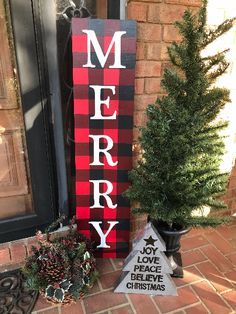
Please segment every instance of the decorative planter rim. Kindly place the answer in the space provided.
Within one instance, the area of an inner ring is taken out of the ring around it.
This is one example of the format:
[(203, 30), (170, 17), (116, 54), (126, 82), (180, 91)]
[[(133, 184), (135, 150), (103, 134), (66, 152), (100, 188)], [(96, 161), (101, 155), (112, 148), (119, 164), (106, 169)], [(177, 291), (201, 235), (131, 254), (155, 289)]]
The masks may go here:
[(158, 226), (158, 230), (162, 232), (167, 235), (183, 235), (187, 233), (191, 230), (191, 227), (183, 227), (182, 229), (178, 230), (170, 230), (164, 229), (166, 228), (162, 226)]
[(158, 231), (162, 232), (169, 235), (183, 235), (187, 233), (191, 230), (192, 227), (191, 226), (189, 227), (178, 225), (182, 228), (174, 230), (168, 229), (164, 222), (156, 219), (151, 219), (153, 218), (148, 217), (148, 221), (150, 221)]

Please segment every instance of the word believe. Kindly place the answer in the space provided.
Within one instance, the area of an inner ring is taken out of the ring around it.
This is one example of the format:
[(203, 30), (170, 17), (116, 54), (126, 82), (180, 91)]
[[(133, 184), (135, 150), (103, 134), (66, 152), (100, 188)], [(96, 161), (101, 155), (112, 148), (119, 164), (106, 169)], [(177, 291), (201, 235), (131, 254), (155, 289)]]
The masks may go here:
[[(130, 277), (131, 281), (126, 284), (127, 289), (150, 290), (156, 290), (165, 291), (165, 283), (163, 283), (163, 275), (160, 274), (162, 270), (160, 263), (160, 257), (153, 255), (157, 253), (158, 248), (150, 247), (144, 247), (142, 251), (138, 254), (137, 259), (137, 264), (135, 264), (133, 268), (133, 272), (130, 273)], [(155, 275), (149, 273), (160, 273)], [(151, 254), (152, 256), (147, 256)]]

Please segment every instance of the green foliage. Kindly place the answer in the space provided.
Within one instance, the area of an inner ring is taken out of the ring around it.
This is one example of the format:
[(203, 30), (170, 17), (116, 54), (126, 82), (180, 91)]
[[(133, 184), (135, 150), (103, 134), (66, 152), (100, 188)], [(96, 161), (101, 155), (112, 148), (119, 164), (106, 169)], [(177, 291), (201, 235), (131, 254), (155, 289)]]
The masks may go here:
[[(45, 296), (49, 299), (55, 299), (56, 302), (62, 303), (65, 297), (65, 292), (67, 292), (68, 291), (70, 286), (67, 286), (69, 287), (65, 289), (60, 285), (59, 284), (59, 288), (55, 288), (51, 285), (48, 285), (45, 291)], [(71, 282), (70, 285), (72, 285)]]
[(87, 250), (84, 254), (83, 258), (85, 259), (83, 260), (87, 260), (90, 259), (90, 254)]
[(59, 288), (57, 288), (57, 290), (56, 288), (53, 296), (56, 300), (56, 301), (61, 302), (64, 300), (65, 293), (64, 293), (63, 289)]
[(232, 27), (234, 19), (227, 20), (214, 30), (208, 30), (206, 26), (206, 0), (196, 16), (188, 10), (184, 13), (182, 21), (174, 23), (183, 37), (180, 43), (173, 42), (168, 51), (170, 59), (173, 65), (173, 69), (166, 69), (162, 81), (162, 85), (168, 95), (157, 100), (155, 104), (149, 105), (146, 111), (148, 119), (146, 127), (142, 128), (140, 142), (143, 154), (136, 168), (131, 171), (130, 176), (133, 185), (124, 193), (130, 200), (139, 202), (139, 207), (134, 209), (134, 213), (147, 213), (152, 218), (164, 221), (171, 225), (175, 222), (186, 226), (207, 225), (215, 226), (226, 221), (221, 217), (193, 217), (193, 211), (209, 207), (214, 211), (226, 206), (223, 202), (218, 201), (217, 197), (225, 192), (228, 174), (219, 172), (220, 165), (224, 151), (223, 137), (219, 133), (227, 126), (227, 122), (216, 122), (216, 117), (229, 99), (229, 93), (227, 89), (213, 86), (216, 79), (225, 72), (229, 64), (225, 61), (225, 50), (212, 56), (203, 58), (201, 52), (205, 47)]
[(53, 298), (55, 291), (54, 287), (51, 285), (50, 285), (46, 288), (45, 293), (46, 297), (51, 298)]
[[(26, 258), (26, 262), (22, 270), (22, 271), (26, 278), (26, 284), (28, 288), (44, 292), (46, 298), (47, 298), (54, 302), (63, 303), (69, 295), (73, 299), (79, 298), (83, 292), (83, 294), (91, 287), (97, 278), (97, 274), (95, 266), (95, 259), (92, 253), (91, 244), (88, 239), (78, 233), (76, 229), (72, 229), (71, 225), (68, 234), (64, 236), (57, 237), (51, 240), (50, 226), (45, 236), (40, 232), (37, 233), (39, 247), (33, 247), (33, 255)], [(56, 223), (58, 225), (58, 219)]]
[(70, 281), (67, 279), (63, 280), (60, 284), (60, 286), (64, 291), (68, 291), (71, 285), (72, 285)]

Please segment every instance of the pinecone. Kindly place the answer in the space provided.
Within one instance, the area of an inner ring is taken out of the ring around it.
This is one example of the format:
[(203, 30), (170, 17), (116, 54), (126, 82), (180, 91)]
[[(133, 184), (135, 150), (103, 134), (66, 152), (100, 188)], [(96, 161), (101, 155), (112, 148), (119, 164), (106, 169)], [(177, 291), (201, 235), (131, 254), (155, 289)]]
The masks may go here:
[(66, 292), (65, 295), (64, 299), (62, 303), (64, 305), (69, 305), (76, 302), (76, 300), (70, 293)]
[[(45, 295), (45, 290), (40, 290), (40, 294), (45, 298), (47, 302), (53, 305), (59, 305), (57, 304), (64, 305), (71, 305), (72, 303), (76, 303), (76, 300), (74, 296), (68, 292), (66, 292), (64, 298), (62, 302), (60, 302), (53, 298), (47, 298)], [(81, 292), (79, 297), (78, 300), (80, 299), (85, 295), (82, 293)]]
[(83, 277), (84, 277), (82, 269), (78, 268), (73, 268), (73, 270), (71, 278), (73, 283), (83, 282)]
[(72, 273), (77, 273), (81, 268), (81, 263), (80, 259), (76, 258), (78, 259), (75, 259), (73, 262), (72, 269)]
[(53, 284), (59, 282), (61, 282), (64, 278), (68, 270), (68, 263), (60, 258), (59, 256), (55, 255), (53, 257), (49, 259), (49, 257), (45, 257), (40, 260), (39, 261), (40, 270), (39, 273), (42, 278), (49, 284)]

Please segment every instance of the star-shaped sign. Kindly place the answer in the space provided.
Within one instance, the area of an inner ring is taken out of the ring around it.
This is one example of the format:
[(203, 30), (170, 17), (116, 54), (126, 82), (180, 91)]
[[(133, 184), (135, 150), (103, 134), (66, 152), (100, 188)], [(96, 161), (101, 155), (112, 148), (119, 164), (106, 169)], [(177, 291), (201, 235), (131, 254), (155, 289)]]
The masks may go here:
[(156, 240), (151, 237), (153, 236), (149, 236), (149, 238), (143, 240), (146, 242), (146, 246), (149, 245), (156, 246), (154, 244), (157, 240), (156, 238)]

